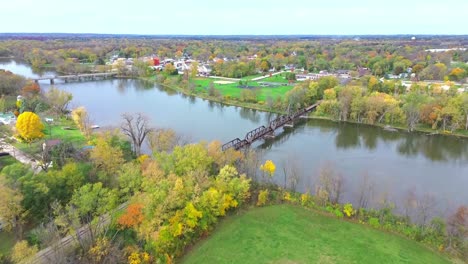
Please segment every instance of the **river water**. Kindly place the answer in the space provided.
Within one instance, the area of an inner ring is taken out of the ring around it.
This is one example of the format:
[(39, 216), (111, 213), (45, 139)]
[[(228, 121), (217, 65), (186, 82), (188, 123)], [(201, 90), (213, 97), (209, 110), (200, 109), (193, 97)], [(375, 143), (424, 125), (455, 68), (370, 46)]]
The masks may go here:
[[(285, 182), (283, 168), (296, 170), (300, 178), (296, 187), (298, 191), (314, 191), (320, 169), (332, 166), (344, 179), (342, 202), (357, 202), (361, 186), (365, 177), (373, 186), (372, 204), (376, 206), (383, 200), (389, 200), (401, 207), (409, 192), (415, 194), (420, 200), (424, 198), (435, 209), (434, 214), (445, 215), (453, 211), (456, 206), (468, 204), (468, 140), (454, 137), (430, 136), (418, 133), (391, 132), (371, 126), (310, 119), (301, 122), (292, 129), (284, 130), (278, 129), (276, 139), (266, 142), (260, 142), (253, 146), (264, 152), (263, 160), (272, 159), (278, 167), (273, 180), (282, 186)], [(194, 141), (204, 140), (209, 141), (217, 139), (224, 143), (236, 137), (243, 138), (247, 132), (261, 125), (267, 124), (272, 115), (268, 113), (237, 107), (224, 105), (167, 91), (157, 85), (136, 80), (113, 80), (67, 83), (56, 82), (55, 86), (73, 94), (72, 107), (85, 106), (95, 124), (102, 126), (117, 126), (121, 121), (121, 113), (144, 112), (151, 120), (154, 126), (171, 128)], [(37, 76), (28, 66), (11, 60), (2, 60), (0, 67), (28, 77)], [(41, 81), (41, 87), (45, 89), (50, 86), (49, 81)]]

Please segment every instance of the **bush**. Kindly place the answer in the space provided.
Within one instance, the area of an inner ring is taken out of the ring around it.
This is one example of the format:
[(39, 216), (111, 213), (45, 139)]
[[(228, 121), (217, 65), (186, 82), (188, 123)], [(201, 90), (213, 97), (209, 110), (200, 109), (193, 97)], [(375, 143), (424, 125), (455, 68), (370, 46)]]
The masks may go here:
[(351, 216), (355, 215), (356, 211), (353, 207), (351, 203), (348, 203), (344, 205), (343, 212), (347, 217), (353, 217)]
[(258, 197), (257, 206), (263, 206), (267, 204), (269, 196), (269, 192), (268, 189), (264, 189), (266, 190), (261, 190), (258, 195)]
[(369, 219), (369, 225), (370, 225), (375, 228), (379, 228), (380, 226), (379, 219), (374, 217), (373, 217)]

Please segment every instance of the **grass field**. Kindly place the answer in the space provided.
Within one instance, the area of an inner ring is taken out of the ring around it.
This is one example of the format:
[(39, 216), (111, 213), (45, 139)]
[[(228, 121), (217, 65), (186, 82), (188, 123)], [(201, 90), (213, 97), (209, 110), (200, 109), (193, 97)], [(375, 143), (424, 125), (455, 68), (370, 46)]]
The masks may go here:
[[(265, 101), (268, 96), (274, 98), (278, 96), (284, 96), (287, 92), (293, 88), (293, 86), (266, 87), (260, 87), (258, 82), (271, 82), (286, 83), (288, 82), (280, 77), (273, 76), (261, 80), (257, 82), (253, 81), (248, 82), (248, 85), (251, 86), (259, 87), (260, 92), (258, 98), (259, 101)], [(220, 91), (223, 96), (230, 95), (228, 96), (239, 98), (241, 93), (243, 89), (238, 87), (238, 81), (230, 84), (214, 84), (214, 87)], [(192, 80), (195, 82), (196, 88), (198, 92), (206, 91), (211, 83), (219, 79), (200, 78)]]
[(185, 264), (194, 263), (373, 263), (450, 263), (447, 259), (415, 242), (401, 237), (376, 230), (369, 227), (321, 215), (301, 208), (288, 205), (273, 206), (253, 209), (244, 214), (230, 217), (221, 222), (212, 235), (197, 245), (180, 261)]

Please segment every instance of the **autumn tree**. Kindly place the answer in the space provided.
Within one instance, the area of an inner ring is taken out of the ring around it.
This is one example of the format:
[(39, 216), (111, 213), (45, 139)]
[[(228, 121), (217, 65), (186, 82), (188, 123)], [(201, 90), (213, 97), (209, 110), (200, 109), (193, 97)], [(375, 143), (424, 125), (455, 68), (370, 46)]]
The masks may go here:
[(2, 176), (0, 179), (0, 210), (2, 217), (2, 221), (4, 222), (6, 230), (13, 230), (16, 237), (19, 239), (22, 237), (23, 230), (23, 226), (25, 222), (25, 218), (28, 212), (22, 207), (23, 195), (17, 190), (13, 189), (6, 185), (6, 182)]
[(29, 81), (21, 90), (21, 95), (27, 98), (30, 98), (39, 95), (39, 94), (41, 91), (39, 84), (35, 83), (37, 82)]
[(468, 237), (468, 206), (460, 206), (454, 214), (450, 216), (447, 222), (448, 248), (450, 250), (454, 250), (462, 253), (462, 256), (466, 258), (468, 254), (468, 242), (466, 238)]
[(152, 130), (149, 126), (148, 122), (148, 118), (144, 116), (140, 112), (135, 116), (128, 114), (123, 114), (122, 116), (124, 121), (121, 127), (123, 133), (129, 137), (132, 141), (133, 151), (136, 156), (140, 156), (141, 152), (141, 147), (147, 136)]
[(123, 228), (130, 228), (135, 226), (139, 224), (143, 221), (144, 217), (142, 212), (143, 204), (137, 203), (128, 206), (125, 213), (119, 217), (117, 221), (119, 225)]
[(75, 123), (82, 133), (84, 133), (87, 138), (91, 135), (91, 127), (90, 118), (85, 107), (81, 106), (72, 111), (72, 118)]
[(110, 212), (116, 208), (118, 199), (116, 191), (103, 187), (102, 183), (98, 182), (93, 184), (87, 184), (76, 190), (67, 206), (63, 207), (59, 205), (54, 205), (55, 223), (74, 237), (79, 244), (83, 251), (88, 251), (89, 247), (96, 244), (100, 233), (104, 233), (108, 227), (109, 219), (104, 218), (105, 214)]
[(49, 89), (45, 94), (47, 101), (51, 107), (53, 112), (57, 114), (58, 115), (63, 115), (67, 113), (67, 109), (69, 104), (73, 97), (72, 94), (67, 92), (63, 90), (58, 89), (53, 86), (49, 88)]
[(276, 170), (276, 167), (272, 160), (266, 160), (265, 163), (260, 166), (260, 170), (270, 178), (272, 178)]
[(344, 180), (341, 174), (340, 174), (333, 168), (331, 164), (325, 164), (320, 170), (319, 175), (319, 179), (316, 190), (316, 193), (319, 198), (322, 198), (332, 203), (338, 203), (343, 192), (344, 184)]
[(96, 140), (95, 146), (90, 153), (90, 157), (95, 167), (101, 170), (105, 174), (110, 176), (114, 176), (124, 162), (123, 154), (122, 150), (118, 147), (112, 146), (110, 141), (112, 136), (110, 133), (106, 133), (106, 134), (98, 136)]
[(148, 139), (147, 141), (149, 147), (153, 153), (162, 151), (167, 152), (171, 152), (175, 146), (179, 145), (183, 145), (185, 143), (181, 136), (177, 135), (177, 133), (172, 129), (167, 129), (161, 128), (163, 129), (157, 129), (153, 130), (147, 135)]
[(17, 242), (13, 248), (11, 254), (11, 260), (15, 263), (27, 263), (38, 251), (38, 249), (36, 245), (32, 246), (30, 246), (26, 240), (22, 240), (22, 241)]
[(40, 117), (36, 114), (32, 112), (24, 112), (18, 116), (18, 121), (17, 119), (16, 127), (18, 131), (21, 138), (28, 142), (31, 142), (36, 139), (41, 138), (44, 136), (43, 132), (44, 126), (40, 119)]
[(193, 61), (190, 67), (190, 76), (191, 78), (195, 78), (198, 74), (198, 71), (199, 63), (195, 61), (194, 63)]
[(420, 114), (422, 107), (425, 102), (427, 102), (427, 98), (425, 95), (415, 92), (409, 92), (404, 98), (404, 103), (402, 108), (406, 115), (406, 119), (409, 131), (413, 131), (420, 119)]

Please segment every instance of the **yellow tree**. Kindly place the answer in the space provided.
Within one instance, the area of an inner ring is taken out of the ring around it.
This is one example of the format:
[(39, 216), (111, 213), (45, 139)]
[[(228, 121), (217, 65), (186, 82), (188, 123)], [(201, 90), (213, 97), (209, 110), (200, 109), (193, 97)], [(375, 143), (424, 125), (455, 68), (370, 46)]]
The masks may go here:
[(82, 133), (84, 133), (86, 137), (90, 137), (89, 136), (91, 132), (91, 129), (89, 116), (86, 110), (83, 106), (80, 106), (72, 111), (72, 118), (75, 123), (78, 127)]
[(96, 138), (96, 143), (94, 147), (91, 152), (90, 157), (95, 166), (105, 172), (109, 175), (115, 175), (124, 162), (123, 154), (121, 149), (117, 147), (112, 146), (110, 142), (111, 140), (111, 134), (107, 133), (108, 134), (101, 135)]
[(266, 160), (265, 163), (260, 166), (260, 170), (261, 170), (265, 173), (271, 178), (275, 172), (276, 168), (275, 164), (270, 160)]
[(41, 138), (44, 136), (43, 132), (44, 126), (40, 119), (38, 115), (32, 112), (24, 112), (18, 116), (18, 121), (17, 119), (16, 127), (20, 135), (25, 141), (30, 142), (36, 139)]

